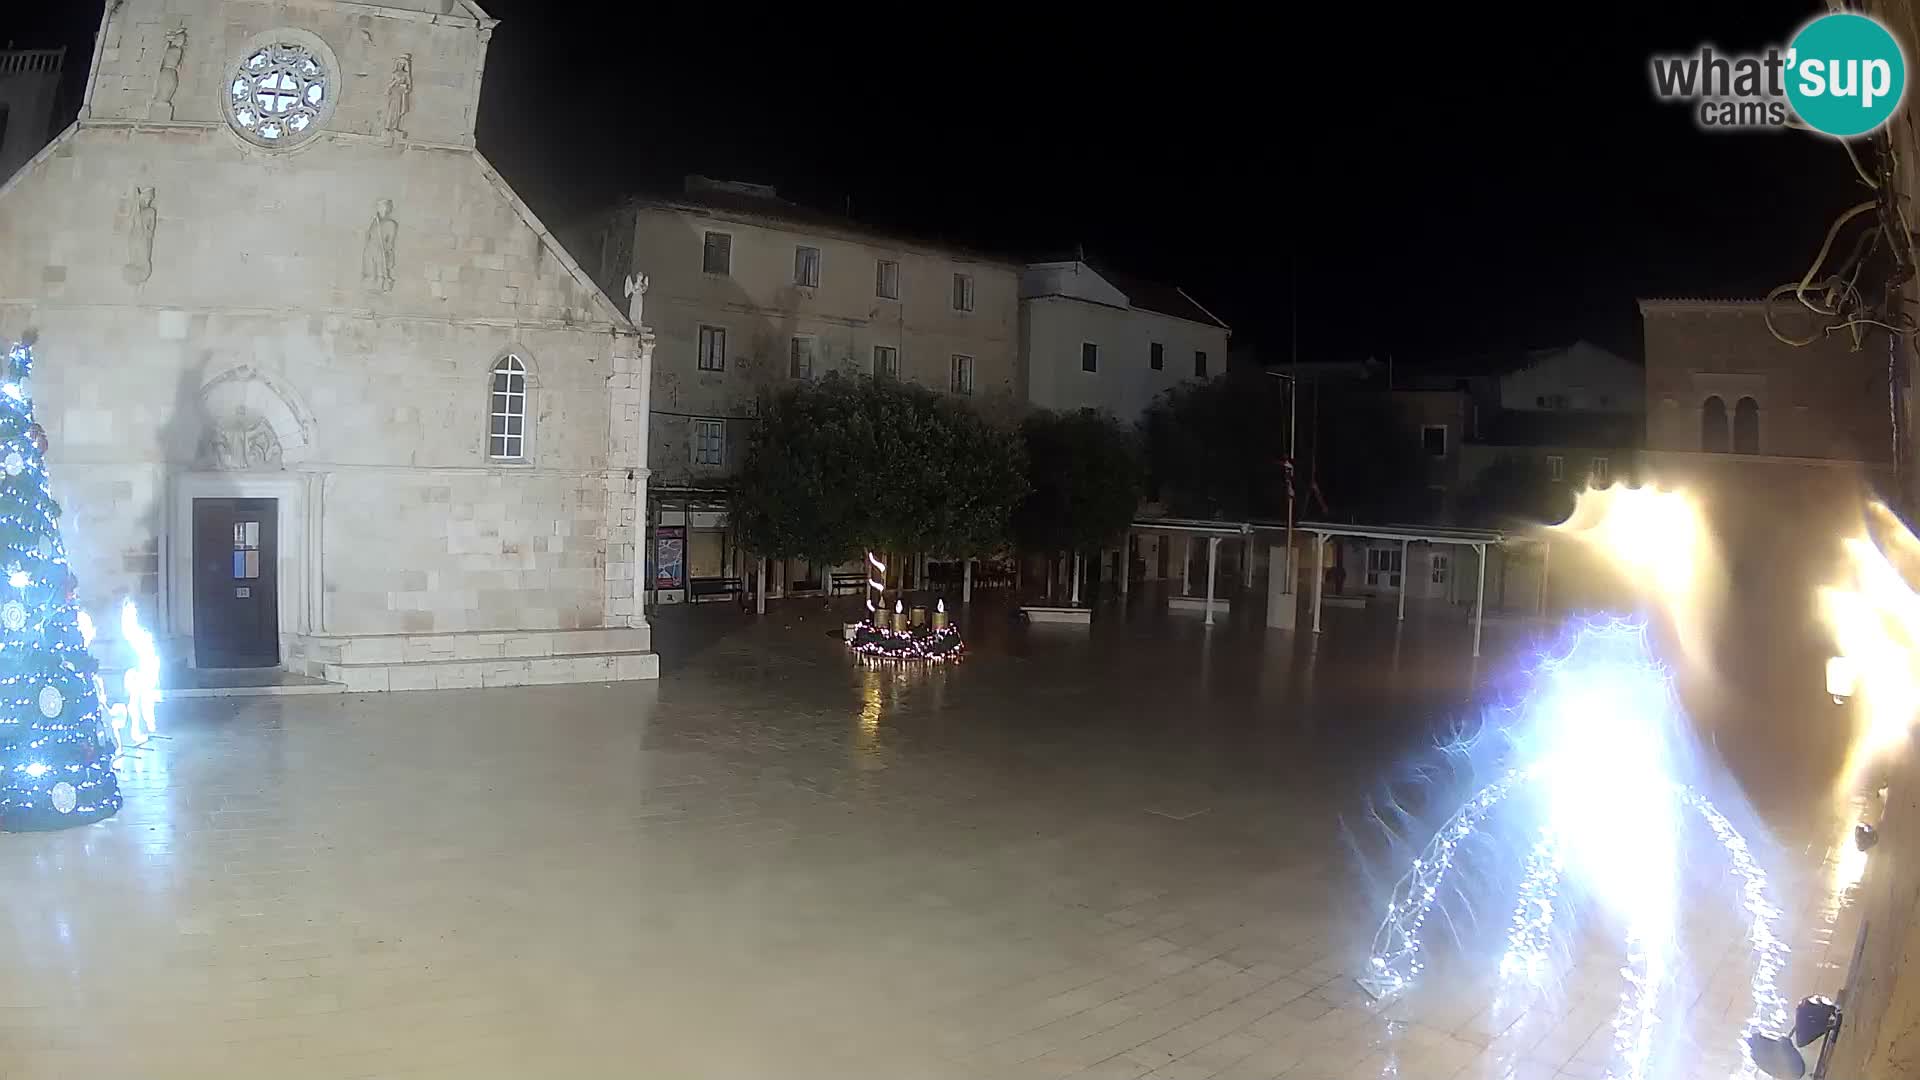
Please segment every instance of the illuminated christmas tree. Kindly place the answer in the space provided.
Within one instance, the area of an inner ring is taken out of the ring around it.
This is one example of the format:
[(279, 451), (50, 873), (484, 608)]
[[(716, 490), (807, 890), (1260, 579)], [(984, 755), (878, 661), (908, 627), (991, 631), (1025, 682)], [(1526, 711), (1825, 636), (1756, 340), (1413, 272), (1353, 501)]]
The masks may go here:
[(117, 812), (122, 800), (113, 768), (115, 741), (95, 680), (97, 665), (83, 641), (74, 584), (56, 522), (61, 510), (52, 497), (44, 463), (45, 435), (34, 422), (28, 386), (32, 361), (30, 340), (11, 347), (0, 380), (0, 828), (12, 830), (59, 828), (101, 820)]

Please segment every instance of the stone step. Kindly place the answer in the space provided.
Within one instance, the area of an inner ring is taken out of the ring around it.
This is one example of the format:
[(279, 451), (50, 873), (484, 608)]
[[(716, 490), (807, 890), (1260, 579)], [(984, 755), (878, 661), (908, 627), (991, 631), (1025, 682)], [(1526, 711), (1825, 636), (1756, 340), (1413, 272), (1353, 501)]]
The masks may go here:
[(646, 652), (606, 652), (527, 657), (436, 660), (403, 663), (325, 664), (322, 672), (326, 681), (340, 683), (350, 692), (368, 692), (468, 688), (643, 680), (658, 678), (658, 655)]

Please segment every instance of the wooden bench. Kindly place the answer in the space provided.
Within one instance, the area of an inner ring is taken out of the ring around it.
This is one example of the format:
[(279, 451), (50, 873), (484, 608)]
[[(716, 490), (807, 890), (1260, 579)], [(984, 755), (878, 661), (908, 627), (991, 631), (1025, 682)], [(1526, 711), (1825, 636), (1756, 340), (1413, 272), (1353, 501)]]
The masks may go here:
[(831, 578), (831, 591), (835, 594), (861, 590), (867, 587), (867, 577), (864, 573), (852, 572), (850, 573), (832, 573)]
[(705, 597), (728, 596), (737, 595), (743, 591), (743, 578), (693, 578), (690, 584), (690, 597), (696, 599)]

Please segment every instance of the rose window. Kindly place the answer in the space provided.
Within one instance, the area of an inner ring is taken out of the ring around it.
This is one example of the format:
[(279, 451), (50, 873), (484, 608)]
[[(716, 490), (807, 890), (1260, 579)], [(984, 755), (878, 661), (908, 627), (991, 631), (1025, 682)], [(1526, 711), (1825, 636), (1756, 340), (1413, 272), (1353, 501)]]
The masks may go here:
[(227, 111), (231, 123), (242, 136), (263, 146), (283, 146), (299, 141), (318, 129), (331, 103), (331, 74), (312, 50), (298, 43), (270, 42), (250, 51), (241, 61), (227, 87)]

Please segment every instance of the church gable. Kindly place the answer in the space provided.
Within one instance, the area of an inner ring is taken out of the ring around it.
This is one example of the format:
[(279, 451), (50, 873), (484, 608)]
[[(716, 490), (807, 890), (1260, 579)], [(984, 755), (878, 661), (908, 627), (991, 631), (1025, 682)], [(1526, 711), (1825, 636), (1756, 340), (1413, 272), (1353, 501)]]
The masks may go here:
[(624, 316), (476, 151), (328, 143), (310, 148), (289, 162), (267, 161), (223, 143), (225, 136), (203, 130), (160, 133), (111, 125), (82, 125), (65, 134), (0, 193), (0, 284), (13, 296), (40, 294), (51, 300), (210, 308), (296, 308), (626, 329)]
[(474, 113), (492, 19), (468, 0), (426, 0), (404, 6), (310, 0), (288, 4), (241, 0), (130, 0), (108, 6), (80, 120), (0, 191), (0, 280), (6, 295), (204, 308), (300, 308), (613, 329), (625, 327), (623, 312), (588, 277), (471, 144)]
[(442, 145), (472, 145), (486, 47), (495, 22), (468, 3), (435, 4), (450, 10), (438, 13), (388, 5), (307, 0), (299, 3), (271, 3), (249, 0), (129, 0), (107, 5), (81, 118), (106, 121), (147, 121), (226, 126), (235, 78), (247, 78), (247, 64), (260, 44), (275, 45), (277, 32), (289, 30), (316, 38), (320, 103), (328, 107), (316, 126), (329, 133), (375, 137), (394, 136)]

